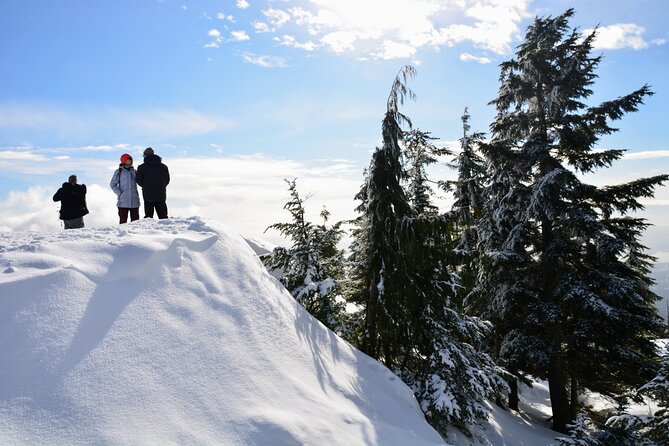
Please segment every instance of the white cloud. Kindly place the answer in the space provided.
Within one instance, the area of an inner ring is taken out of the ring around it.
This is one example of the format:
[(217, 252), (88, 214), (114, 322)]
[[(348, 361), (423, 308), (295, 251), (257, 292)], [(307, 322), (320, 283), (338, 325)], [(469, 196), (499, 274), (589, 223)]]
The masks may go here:
[(477, 62), (481, 64), (487, 64), (491, 63), (491, 59), (485, 56), (477, 56), (467, 53), (461, 53), (460, 56), (460, 60), (466, 62), (473, 61)]
[(237, 8), (242, 9), (247, 9), (250, 5), (248, 1), (244, 0), (237, 0), (236, 4)]
[(355, 0), (310, 0), (301, 6), (289, 9), (295, 25), (303, 29), (310, 35), (319, 38), (321, 44), (336, 53), (353, 52), (364, 58), (363, 54), (373, 55), (377, 58), (412, 58), (420, 48), (435, 48), (469, 42), (480, 48), (500, 54), (510, 53), (513, 39), (520, 37), (520, 22), (529, 16), (528, 9), (530, 0), (369, 0), (362, 2)]
[(22, 151), (0, 150), (0, 159), (5, 160), (20, 160), (39, 161), (43, 161), (46, 159), (43, 155), (37, 154), (33, 152)]
[(271, 23), (276, 27), (280, 27), (287, 23), (290, 19), (290, 14), (283, 10), (275, 9), (271, 8), (263, 11), (262, 12), (269, 21)]
[(241, 55), (246, 62), (265, 68), (284, 68), (288, 66), (284, 58), (266, 55), (256, 55), (252, 53), (242, 53)]
[(206, 48), (218, 48), (222, 42), (223, 38), (220, 31), (216, 29), (210, 29), (208, 32), (208, 36), (213, 38), (212, 40), (206, 43), (203, 47)]
[(639, 202), (645, 206), (669, 206), (669, 199), (661, 199), (649, 198), (647, 199), (640, 199)]
[(78, 147), (65, 147), (43, 148), (39, 149), (40, 153), (68, 153), (72, 152), (83, 153), (81, 152), (90, 153), (100, 153), (116, 151), (122, 152), (125, 151), (130, 151), (135, 149), (139, 150), (139, 147), (132, 147), (127, 144), (117, 144), (113, 145), (108, 145), (92, 146), (90, 145)]
[(663, 38), (656, 38), (658, 39), (654, 39), (650, 42), (653, 44), (659, 46), (666, 44), (667, 40)]
[(669, 158), (669, 150), (656, 150), (654, 151), (628, 152), (625, 153), (622, 158), (624, 160), (637, 160), (648, 159)]
[(231, 127), (235, 124), (230, 120), (211, 115), (207, 115), (191, 109), (169, 110), (131, 111), (123, 109), (110, 109), (109, 114), (113, 120), (114, 125), (144, 131), (146, 135), (155, 135), (174, 136), (207, 134), (219, 129)]
[(373, 55), (377, 58), (388, 60), (404, 58), (409, 58), (413, 56), (416, 52), (416, 48), (410, 45), (396, 42), (388, 40), (385, 40), (382, 45), (382, 51)]
[(264, 22), (260, 22), (256, 21), (252, 23), (256, 33), (266, 33), (272, 31), (272, 30), (268, 24)]
[(94, 107), (68, 108), (50, 104), (26, 104), (16, 103), (4, 104), (0, 103), (0, 130), (10, 131), (14, 134), (32, 136), (37, 135), (48, 136), (53, 141), (67, 141), (73, 138), (81, 139), (90, 136), (109, 135), (111, 140), (117, 135), (128, 139), (135, 136), (143, 138), (164, 138), (199, 135), (234, 126), (234, 122), (224, 117), (205, 114), (189, 108), (171, 109), (130, 109), (119, 107)]
[(222, 12), (218, 12), (220, 13), (217, 13), (216, 17), (221, 20), (226, 20), (231, 22), (235, 22), (234, 16), (230, 15), (226, 15), (226, 14)]
[(354, 50), (354, 43), (359, 37), (359, 33), (352, 31), (340, 31), (329, 33), (323, 36), (321, 40), (323, 44), (327, 46), (336, 53), (341, 53)]
[(316, 50), (319, 46), (315, 43), (310, 41), (303, 43), (298, 42), (293, 36), (287, 35), (283, 35), (282, 38), (274, 38), (280, 45), (287, 46), (308, 51), (312, 51)]
[(246, 41), (250, 40), (250, 38), (246, 31), (242, 30), (237, 30), (239, 31), (232, 31), (230, 34), (233, 41)]
[[(617, 49), (630, 48), (637, 50), (648, 48), (649, 44), (644, 40), (643, 35), (646, 29), (636, 24), (630, 23), (623, 24), (621, 23), (607, 26), (599, 27), (593, 44), (593, 49)], [(584, 31), (586, 35), (592, 32), (592, 28)]]

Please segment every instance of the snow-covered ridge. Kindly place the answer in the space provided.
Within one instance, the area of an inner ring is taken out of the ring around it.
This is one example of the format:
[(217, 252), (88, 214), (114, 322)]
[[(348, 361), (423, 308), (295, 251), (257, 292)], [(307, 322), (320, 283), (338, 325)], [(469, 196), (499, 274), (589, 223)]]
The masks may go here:
[(215, 221), (194, 219), (144, 220), (123, 226), (44, 233), (0, 233), (0, 444), (208, 444), (421, 445), (444, 444), (440, 437), (425, 421), (410, 390), (385, 367), (343, 342), (303, 310), (265, 269), (245, 240)]

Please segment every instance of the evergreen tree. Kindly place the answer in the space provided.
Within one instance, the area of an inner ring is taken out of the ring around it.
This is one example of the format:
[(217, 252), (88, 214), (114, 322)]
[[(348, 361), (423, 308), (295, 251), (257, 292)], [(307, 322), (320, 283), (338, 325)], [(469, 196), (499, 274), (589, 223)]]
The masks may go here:
[(665, 353), (662, 359), (660, 369), (655, 377), (639, 389), (639, 396), (651, 398), (657, 404), (658, 408), (653, 415), (643, 416), (638, 416), (626, 414), (612, 417), (606, 422), (608, 426), (614, 428), (623, 429), (640, 435), (646, 442), (642, 444), (665, 446), (669, 446), (669, 353)]
[(557, 445), (550, 445), (553, 446), (605, 446), (605, 444), (599, 441), (593, 433), (596, 431), (594, 427), (584, 412), (580, 412), (574, 422), (568, 425), (570, 437), (564, 438), (557, 438), (558, 442)]
[(654, 350), (649, 338), (661, 328), (653, 303), (658, 297), (650, 291), (648, 272), (650, 261), (638, 239), (646, 225), (643, 219), (630, 217), (629, 213), (642, 208), (639, 197), (652, 197), (654, 188), (668, 180), (669, 176), (662, 175), (616, 186), (598, 187), (584, 183), (576, 174), (607, 167), (622, 156), (623, 150), (593, 150), (600, 137), (618, 130), (608, 124), (635, 110), (651, 92), (648, 86), (595, 107), (583, 103), (592, 93), (591, 87), (600, 58), (590, 56), (595, 32), (583, 37), (567, 25), (573, 9), (557, 17), (535, 18), (514, 58), (501, 65), (499, 96), (492, 101), (499, 113), (491, 127), (493, 139), (487, 151), (492, 175), (485, 218), (481, 225), (486, 250), (487, 282), (492, 310), (500, 315), (503, 330), (499, 350), (502, 357), (519, 369), (548, 379), (555, 430), (564, 432), (576, 413), (578, 393), (583, 386), (607, 394), (616, 394), (625, 386), (635, 385), (653, 371)]
[(457, 302), (460, 309), (467, 309), (479, 315), (483, 310), (481, 302), (476, 299), (474, 289), (477, 275), (478, 249), (477, 224), (482, 215), (483, 203), (483, 189), (486, 178), (484, 161), (476, 151), (483, 143), (483, 134), (479, 132), (470, 134), (469, 115), (466, 107), (462, 117), (463, 127), (463, 136), (460, 140), (460, 152), (450, 165), (457, 173), (457, 180), (443, 182), (442, 187), (448, 191), (452, 191), (455, 200), (450, 213), (453, 221), (455, 233), (459, 234), (455, 252), (459, 258), (458, 276), (460, 277), (461, 286)]
[[(449, 271), (452, 260), (449, 220), (435, 213), (426, 187), (427, 179), (423, 167), (426, 161), (418, 161), (414, 151), (408, 158), (414, 159), (412, 176), (403, 169), (401, 143), (403, 135), (400, 124), (410, 120), (399, 113), (397, 106), (411, 94), (404, 83), (414, 70), (406, 66), (394, 81), (382, 127), (384, 144), (374, 152), (365, 183), (357, 197), (361, 200), (352, 249), (352, 289), (348, 294), (364, 310), (365, 318), (360, 344), (362, 350), (383, 362), (412, 388), (429, 422), (443, 433), (449, 424), (466, 430), (468, 425), (488, 413), (482, 401), (504, 386), (491, 359), (477, 349), (489, 328), (489, 324), (474, 318), (463, 318), (453, 307), (452, 297), (457, 286), (456, 279)], [(409, 197), (402, 185), (402, 179), (408, 179), (413, 201)], [(427, 134), (414, 133), (417, 141), (427, 144)]]
[(315, 225), (305, 219), (304, 200), (299, 196), (296, 180), (285, 180), (288, 184), (291, 199), (283, 207), (291, 213), (292, 222), (272, 224), (268, 229), (276, 229), (293, 243), (290, 248), (278, 247), (262, 260), (270, 270), (277, 270), (283, 275), (282, 280), (290, 293), (306, 310), (335, 332), (341, 333), (344, 329), (343, 322), (344, 314), (343, 303), (336, 300), (340, 287), (339, 283), (343, 273), (343, 253), (337, 246), (341, 239), (343, 232), (340, 228), (341, 222), (327, 227), (328, 213), (325, 209), (320, 213), (324, 221), (322, 225)]
[(522, 169), (519, 169), (519, 156), (499, 140), (481, 147), (484, 154), (487, 183), (483, 190), (484, 197), (482, 215), (476, 228), (477, 246), (477, 275), (474, 288), (470, 295), (474, 297), (469, 299), (469, 306), (474, 312), (492, 323), (493, 331), (489, 339), (489, 347), (493, 353), (497, 362), (510, 372), (509, 381), (510, 392), (508, 401), (510, 409), (519, 410), (518, 386), (517, 377), (523, 377), (523, 361), (512, 349), (502, 348), (513, 343), (504, 344), (505, 336), (524, 324), (526, 294), (531, 290), (532, 278), (518, 273), (522, 266), (531, 260), (531, 256), (511, 233), (519, 226), (524, 204), (528, 196), (528, 187), (521, 182)]
[(662, 364), (660, 370), (654, 378), (640, 389), (640, 393), (653, 399), (658, 406), (658, 410), (654, 413), (653, 417), (645, 421), (644, 432), (644, 436), (654, 441), (661, 446), (669, 446), (669, 352), (666, 352), (662, 360)]
[(393, 83), (387, 104), (387, 109), (382, 125), (383, 145), (374, 152), (364, 188), (360, 195), (364, 197), (364, 217), (360, 220), (364, 226), (358, 235), (365, 243), (359, 248), (366, 252), (360, 256), (364, 260), (366, 268), (359, 271), (363, 276), (357, 279), (366, 291), (361, 302), (365, 312), (365, 318), (361, 349), (372, 357), (380, 359), (391, 369), (396, 369), (403, 361), (409, 346), (409, 331), (404, 303), (404, 289), (407, 279), (406, 260), (402, 254), (399, 239), (401, 221), (412, 214), (411, 206), (400, 182), (405, 175), (401, 162), (401, 150), (400, 145), (403, 135), (401, 124), (406, 123), (410, 125), (410, 120), (398, 111), (406, 97), (413, 98), (413, 92), (407, 88), (406, 81), (415, 75), (414, 67), (406, 66), (400, 72)]
[(426, 171), (427, 167), (437, 162), (437, 157), (450, 154), (449, 150), (437, 147), (431, 142), (437, 138), (430, 137), (430, 132), (425, 132), (418, 129), (413, 129), (405, 134), (405, 149), (404, 154), (408, 161), (408, 167), (406, 171), (408, 184), (407, 193), (414, 215), (436, 216), (438, 213), (438, 207), (431, 202), (431, 198), (434, 194), (429, 184), (430, 182)]

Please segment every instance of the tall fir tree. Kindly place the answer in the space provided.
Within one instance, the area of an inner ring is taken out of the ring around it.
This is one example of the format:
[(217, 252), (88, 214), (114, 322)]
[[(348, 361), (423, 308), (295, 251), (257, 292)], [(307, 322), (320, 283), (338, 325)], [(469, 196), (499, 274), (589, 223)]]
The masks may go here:
[(650, 338), (662, 329), (653, 303), (658, 297), (651, 291), (648, 270), (651, 260), (638, 240), (647, 223), (629, 213), (643, 208), (638, 198), (653, 196), (654, 188), (668, 180), (669, 176), (661, 175), (616, 186), (598, 187), (587, 184), (576, 174), (607, 167), (622, 156), (623, 150), (594, 150), (600, 136), (617, 131), (609, 123), (636, 109), (652, 93), (648, 86), (597, 106), (588, 106), (583, 102), (589, 97), (600, 57), (590, 56), (596, 31), (585, 36), (569, 28), (572, 9), (559, 16), (535, 19), (513, 59), (501, 64), (499, 96), (492, 101), (499, 113), (491, 127), (493, 139), (487, 152), (491, 175), (486, 217), (481, 224), (489, 276), (483, 279), (487, 283), (492, 310), (501, 316), (500, 353), (513, 367), (548, 379), (555, 431), (565, 432), (578, 410), (578, 392), (583, 387), (613, 395), (653, 374), (655, 355)]
[(432, 143), (436, 138), (430, 136), (430, 132), (425, 132), (418, 129), (413, 129), (405, 134), (405, 148), (404, 153), (407, 165), (406, 172), (406, 181), (408, 181), (407, 193), (414, 215), (436, 216), (439, 212), (438, 207), (433, 204), (431, 198), (434, 194), (427, 173), (427, 168), (431, 165), (437, 163), (439, 157), (452, 153), (447, 149), (438, 147)]
[[(423, 168), (427, 158), (417, 161), (415, 155), (403, 155), (401, 145), (404, 134), (399, 124), (410, 120), (400, 114), (397, 107), (410, 92), (404, 83), (414, 70), (406, 66), (394, 81), (382, 127), (384, 144), (374, 152), (366, 180), (357, 197), (361, 202), (352, 247), (352, 289), (348, 296), (362, 307), (365, 315), (362, 334), (359, 344), (363, 351), (382, 361), (411, 387), (430, 423), (443, 433), (450, 424), (466, 430), (468, 425), (487, 414), (483, 400), (498, 392), (503, 383), (491, 358), (477, 350), (490, 327), (488, 323), (475, 318), (463, 318), (453, 307), (452, 297), (457, 286), (456, 278), (449, 270), (452, 260), (449, 220), (435, 213), (426, 186), (427, 179)], [(403, 169), (402, 156), (415, 159), (411, 175)], [(403, 180), (407, 181), (414, 200), (410, 199), (403, 186)]]
[(402, 124), (410, 122), (408, 118), (399, 112), (399, 107), (406, 98), (413, 98), (413, 93), (406, 85), (407, 80), (415, 76), (415, 68), (406, 65), (400, 72), (393, 83), (387, 104), (387, 109), (382, 125), (383, 145), (374, 152), (364, 189), (359, 195), (364, 197), (364, 214), (361, 220), (363, 227), (358, 235), (365, 240), (360, 248), (365, 252), (359, 256), (365, 263), (365, 269), (359, 270), (362, 276), (358, 279), (365, 290), (361, 303), (365, 312), (361, 345), (361, 349), (372, 357), (380, 359), (391, 369), (396, 369), (403, 361), (409, 343), (407, 321), (404, 304), (403, 288), (406, 281), (406, 265), (398, 240), (400, 233), (400, 222), (411, 215), (411, 207), (400, 182), (404, 174), (401, 159)]
[(287, 181), (291, 199), (283, 206), (291, 215), (293, 221), (286, 223), (277, 223), (269, 226), (268, 229), (275, 229), (293, 243), (290, 248), (276, 247), (271, 254), (263, 258), (265, 265), (271, 270), (280, 272), (284, 284), (293, 297), (310, 313), (335, 332), (343, 335), (346, 330), (343, 303), (337, 300), (343, 271), (343, 252), (337, 247), (344, 232), (340, 229), (341, 221), (328, 227), (327, 222), (329, 214), (325, 208), (320, 214), (324, 220), (322, 225), (315, 225), (305, 219), (304, 201), (299, 195), (296, 180)]
[(457, 172), (457, 179), (440, 183), (444, 189), (453, 193), (454, 202), (450, 212), (455, 234), (458, 234), (455, 249), (459, 265), (457, 269), (461, 284), (457, 299), (458, 307), (464, 311), (468, 310), (474, 314), (480, 314), (484, 311), (481, 307), (481, 302), (476, 297), (475, 285), (477, 276), (479, 258), (477, 230), (478, 222), (482, 215), (483, 205), (483, 191), (486, 175), (484, 161), (478, 152), (483, 143), (483, 133), (479, 132), (470, 133), (469, 119), (471, 117), (466, 107), (461, 118), (463, 125), (463, 135), (460, 139), (460, 152), (449, 166)]

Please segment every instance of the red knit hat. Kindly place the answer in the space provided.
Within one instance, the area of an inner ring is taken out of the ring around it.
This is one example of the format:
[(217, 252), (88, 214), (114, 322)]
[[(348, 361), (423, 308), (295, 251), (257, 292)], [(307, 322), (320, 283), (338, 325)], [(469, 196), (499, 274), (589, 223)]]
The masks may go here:
[(126, 153), (124, 153), (120, 158), (121, 164), (125, 164), (125, 161), (128, 159), (132, 160), (132, 156)]

